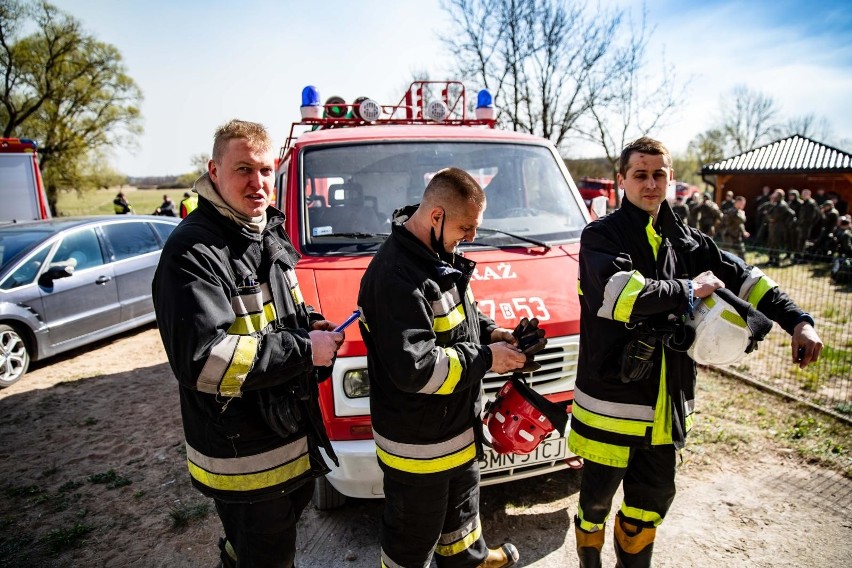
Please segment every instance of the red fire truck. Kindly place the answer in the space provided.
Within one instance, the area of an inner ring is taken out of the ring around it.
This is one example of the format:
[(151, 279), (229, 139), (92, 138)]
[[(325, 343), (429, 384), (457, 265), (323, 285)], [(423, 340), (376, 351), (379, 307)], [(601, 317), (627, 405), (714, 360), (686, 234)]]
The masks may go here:
[[(287, 229), (302, 257), (296, 269), (304, 299), (333, 321), (343, 321), (355, 310), (361, 275), (391, 229), (392, 212), (404, 205), (418, 203), (432, 174), (450, 165), (465, 169), (481, 183), (487, 193), (487, 208), (475, 242), (461, 244), (462, 253), (478, 263), (472, 284), (479, 308), (503, 327), (514, 328), (522, 317), (537, 317), (548, 334), (548, 347), (535, 358), (543, 366), (528, 379), (535, 389), (554, 401), (572, 401), (578, 351), (580, 306), (576, 289), (579, 237), (590, 216), (562, 159), (549, 141), (530, 135), (496, 129), (491, 94), (480, 90), (474, 111), (461, 82), (414, 82), (398, 103), (386, 105), (361, 97), (350, 105), (337, 96), (321, 104), (317, 89), (307, 86), (302, 94), (302, 120), (292, 126), (277, 169), (277, 204), (287, 215)], [(332, 378), (320, 385), (320, 401), (327, 430), (341, 464), (317, 483), (313, 500), (321, 510), (341, 505), (347, 496), (361, 498), (382, 497), (382, 475), (376, 460), (369, 413), (369, 381), (365, 347), (357, 326), (350, 326), (339, 353)], [(483, 485), (533, 476), (578, 464), (567, 450), (565, 439), (556, 432), (529, 455), (500, 455), (489, 451), (481, 463)], [(484, 379), (483, 402), (493, 397), (508, 377), (489, 373)]]
[(51, 217), (37, 159), (37, 144), (31, 140), (14, 138), (0, 138), (0, 204), (0, 222), (8, 222), (28, 220), (47, 219)]
[(606, 197), (607, 201), (607, 209), (613, 209), (616, 205), (616, 197), (614, 187), (614, 181), (609, 179), (597, 178), (592, 178), (585, 176), (580, 179), (580, 181), (578, 189), (587, 206), (591, 204), (592, 199), (601, 196)]

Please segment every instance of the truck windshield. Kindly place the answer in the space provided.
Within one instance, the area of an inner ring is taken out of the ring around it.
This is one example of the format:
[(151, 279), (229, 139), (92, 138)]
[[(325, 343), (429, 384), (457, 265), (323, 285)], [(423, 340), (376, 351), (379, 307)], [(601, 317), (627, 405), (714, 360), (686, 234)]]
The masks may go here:
[(577, 239), (586, 221), (555, 156), (547, 146), (484, 142), (448, 142), (423, 141), (351, 144), (306, 149), (301, 167), (302, 239), (307, 254), (364, 254), (373, 252), (390, 232), (392, 215), (398, 208), (420, 202), (425, 188), (434, 173), (443, 168), (453, 166), (466, 170), (485, 188), (487, 201), (482, 228), (473, 244), (479, 246), (512, 246), (533, 247), (537, 241), (552, 244)]
[(38, 219), (38, 194), (33, 169), (33, 159), (31, 155), (23, 154), (0, 154), (0, 201), (3, 205), (0, 214), (0, 220), (5, 221)]

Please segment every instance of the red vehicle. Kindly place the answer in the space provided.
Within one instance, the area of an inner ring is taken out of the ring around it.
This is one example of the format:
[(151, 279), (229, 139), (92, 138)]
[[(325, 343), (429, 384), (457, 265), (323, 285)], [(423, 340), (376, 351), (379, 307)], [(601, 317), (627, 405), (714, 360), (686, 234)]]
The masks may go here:
[(592, 199), (602, 196), (607, 198), (607, 205), (608, 209), (613, 209), (616, 205), (616, 196), (614, 188), (614, 181), (609, 179), (582, 177), (578, 186), (579, 192), (587, 207), (591, 204)]
[(37, 144), (31, 140), (14, 138), (0, 138), (0, 204), (0, 222), (9, 222), (29, 220), (49, 219), (51, 216), (42, 182), (37, 155)]
[[(343, 322), (355, 309), (361, 276), (389, 232), (394, 210), (419, 201), (433, 173), (452, 165), (470, 172), (486, 189), (487, 207), (475, 241), (459, 247), (478, 264), (471, 284), (481, 310), (503, 327), (514, 328), (522, 317), (538, 317), (549, 338), (548, 348), (535, 357), (543, 366), (530, 377), (532, 387), (554, 401), (572, 401), (578, 351), (580, 306), (576, 290), (579, 237), (590, 216), (560, 156), (550, 142), (532, 135), (496, 130), (489, 93), (480, 90), (476, 119), (467, 116), (465, 87), (457, 82), (414, 82), (398, 104), (384, 106), (365, 98), (350, 107), (339, 99), (321, 106), (316, 89), (308, 86), (303, 93), (303, 120), (293, 125), (277, 169), (277, 204), (287, 215), (287, 230), (302, 257), (296, 269), (304, 299), (333, 321)], [(320, 384), (320, 402), (327, 430), (341, 464), (316, 484), (314, 502), (321, 510), (342, 504), (346, 496), (361, 498), (382, 497), (382, 475), (377, 463), (369, 412), (369, 382), (365, 347), (357, 326), (350, 326), (330, 379)], [(566, 439), (554, 434), (529, 455), (499, 455), (489, 450), (481, 465), (484, 484), (528, 477), (576, 465), (576, 458), (568, 453)], [(509, 377), (489, 373), (484, 380), (484, 399), (492, 399)]]

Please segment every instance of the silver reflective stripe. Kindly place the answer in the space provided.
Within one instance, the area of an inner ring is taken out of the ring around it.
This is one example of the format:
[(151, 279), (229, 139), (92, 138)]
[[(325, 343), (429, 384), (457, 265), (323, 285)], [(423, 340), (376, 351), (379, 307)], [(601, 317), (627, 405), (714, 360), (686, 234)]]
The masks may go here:
[(198, 378), (196, 387), (201, 392), (216, 394), (219, 392), (219, 384), (231, 363), (233, 356), (240, 336), (228, 335), (223, 340), (213, 347), (209, 356)]
[[(381, 564), (383, 568), (407, 568), (405, 566), (398, 564), (391, 559), (388, 556), (382, 548), (381, 553)], [(421, 568), (428, 568), (431, 563), (431, 558), (423, 564)]]
[(749, 295), (752, 289), (763, 276), (765, 275), (760, 268), (752, 267), (748, 274), (739, 291), (738, 297), (748, 302)]
[(291, 293), (293, 300), (296, 305), (303, 303), (303, 299), (295, 271), (292, 269), (286, 269), (283, 274)]
[(411, 444), (392, 441), (380, 435), (373, 429), (373, 434), (376, 445), (383, 450), (395, 456), (417, 459), (431, 459), (441, 457), (462, 450), (474, 442), (474, 429), (470, 428), (458, 436), (442, 442), (423, 444)]
[(686, 415), (692, 414), (694, 411), (695, 402), (693, 398), (689, 400), (685, 401), (684, 405), (685, 407), (685, 411)]
[(461, 299), (455, 286), (451, 288), (451, 289), (443, 293), (440, 299), (431, 303), (434, 317), (440, 317), (448, 315), (457, 306), (461, 304)]
[(469, 534), (475, 531), (480, 524), (478, 516), (477, 516), (464, 526), (456, 531), (448, 533), (442, 533), (438, 542), (443, 545), (448, 545), (460, 540)]
[(259, 293), (240, 295), (231, 298), (231, 302), (232, 308), (237, 316), (243, 316), (260, 313), (263, 311), (264, 304), (272, 300), (272, 296), (268, 284), (265, 283), (260, 285), (260, 289)]
[(621, 418), (637, 420), (641, 420), (653, 422), (654, 418), (654, 409), (650, 406), (611, 402), (597, 399), (588, 395), (575, 386), (574, 393), (574, 401), (582, 407), (594, 413), (615, 418)]
[(302, 437), (286, 445), (264, 453), (248, 456), (232, 458), (215, 458), (204, 455), (186, 443), (187, 459), (211, 474), (230, 475), (249, 474), (268, 470), (290, 462), (306, 454), (308, 449), (307, 442), (307, 437)]
[(607, 283), (604, 292), (602, 304), (597, 313), (598, 317), (615, 320), (615, 310), (622, 293), (630, 282), (634, 271), (628, 272), (622, 271), (614, 274)]
[(433, 394), (442, 386), (448, 377), (450, 362), (449, 358), (446, 352), (443, 348), (437, 348), (437, 355), (432, 374), (429, 380), (418, 392), (420, 394)]

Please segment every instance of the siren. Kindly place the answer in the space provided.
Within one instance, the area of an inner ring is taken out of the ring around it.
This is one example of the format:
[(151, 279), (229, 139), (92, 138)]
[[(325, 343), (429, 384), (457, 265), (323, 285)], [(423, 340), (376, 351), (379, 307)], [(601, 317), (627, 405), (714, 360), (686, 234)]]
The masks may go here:
[(348, 107), (344, 99), (338, 96), (330, 96), (325, 103), (325, 112), (328, 117), (333, 118), (344, 118), (348, 111)]
[(448, 106), (443, 100), (437, 99), (433, 99), (428, 104), (425, 110), (426, 117), (436, 122), (441, 122), (447, 119), (450, 113)]
[(380, 118), (382, 111), (380, 105), (375, 101), (367, 97), (362, 97), (357, 98), (353, 104), (353, 113), (355, 117), (367, 122), (374, 122)]
[(317, 119), (322, 118), (322, 107), (320, 104), (320, 99), (318, 90), (313, 85), (307, 85), (302, 91), (302, 103), (300, 108), (302, 119)]

